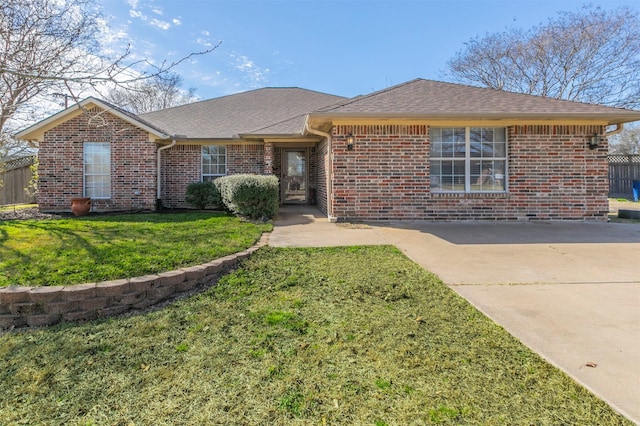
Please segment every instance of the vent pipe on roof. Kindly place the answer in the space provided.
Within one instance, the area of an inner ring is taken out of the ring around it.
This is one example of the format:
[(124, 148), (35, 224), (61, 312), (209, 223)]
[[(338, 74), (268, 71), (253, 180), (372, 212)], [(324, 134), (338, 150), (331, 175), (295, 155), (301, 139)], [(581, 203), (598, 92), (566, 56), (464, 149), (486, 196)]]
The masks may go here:
[(308, 121), (310, 116), (307, 114), (305, 118), (304, 129), (304, 134), (309, 133), (321, 136), (327, 139), (327, 143), (328, 145), (327, 149), (329, 165), (328, 163), (325, 168), (326, 172), (327, 198), (327, 214), (329, 222), (335, 222), (336, 218), (331, 215), (333, 207), (331, 203), (332, 191), (332, 154), (332, 135), (328, 133), (315, 129), (311, 128)]

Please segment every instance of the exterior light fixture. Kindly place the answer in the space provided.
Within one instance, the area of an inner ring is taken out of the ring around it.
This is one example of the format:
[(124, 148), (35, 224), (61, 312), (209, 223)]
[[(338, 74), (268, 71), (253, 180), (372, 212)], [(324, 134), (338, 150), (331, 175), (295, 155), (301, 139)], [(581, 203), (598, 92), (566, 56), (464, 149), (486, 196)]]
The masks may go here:
[(347, 149), (349, 150), (353, 150), (355, 141), (355, 137), (350, 133), (346, 136), (347, 144)]
[(600, 146), (599, 144), (600, 142), (600, 138), (598, 134), (594, 134), (589, 142), (589, 149), (593, 150)]

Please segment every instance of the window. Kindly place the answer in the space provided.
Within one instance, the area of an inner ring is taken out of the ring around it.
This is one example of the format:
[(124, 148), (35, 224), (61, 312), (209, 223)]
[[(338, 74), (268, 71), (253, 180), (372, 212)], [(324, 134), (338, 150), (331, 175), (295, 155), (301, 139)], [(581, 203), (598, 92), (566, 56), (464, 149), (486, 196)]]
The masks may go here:
[(459, 192), (463, 193), (478, 192), (504, 192), (506, 179), (506, 128), (474, 128), (430, 128), (430, 171), (431, 191), (436, 192)]
[(226, 147), (218, 145), (208, 145), (202, 147), (202, 181), (209, 181), (213, 180), (217, 177), (222, 176), (226, 174)]
[(111, 151), (109, 142), (85, 142), (83, 147), (84, 155), (84, 196), (86, 197), (107, 199), (111, 197)]

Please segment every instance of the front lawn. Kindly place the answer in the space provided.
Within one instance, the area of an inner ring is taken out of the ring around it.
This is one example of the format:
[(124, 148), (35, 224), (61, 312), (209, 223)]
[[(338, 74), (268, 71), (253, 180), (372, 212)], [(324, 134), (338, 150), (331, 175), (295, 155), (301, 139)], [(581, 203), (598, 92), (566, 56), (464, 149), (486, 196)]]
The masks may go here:
[(221, 424), (228, 425), (414, 425), (439, 424), (508, 425), (631, 425), (608, 406), (530, 350), (393, 247), (384, 246), (311, 249), (261, 248), (237, 270), (207, 291), (149, 314), (78, 325), (61, 325), (49, 329), (21, 331), (0, 336), (0, 417), (4, 424), (127, 425)]
[(254, 224), (220, 213), (197, 213), (153, 214), (145, 213), (49, 220), (0, 221), (0, 286), (16, 285), (33, 286), (72, 285), (146, 275), (204, 263), (219, 257), (244, 250), (254, 244), (260, 237), (261, 233), (273, 229), (271, 224)]

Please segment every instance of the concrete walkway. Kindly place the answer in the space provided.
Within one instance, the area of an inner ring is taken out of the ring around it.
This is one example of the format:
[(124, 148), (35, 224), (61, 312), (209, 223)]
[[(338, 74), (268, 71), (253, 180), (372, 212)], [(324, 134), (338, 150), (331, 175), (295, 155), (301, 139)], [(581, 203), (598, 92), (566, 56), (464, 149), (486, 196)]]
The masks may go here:
[(640, 425), (640, 225), (617, 223), (573, 223), (551, 222), (521, 223), (453, 223), (405, 222), (359, 225), (329, 223), (319, 211), (311, 207), (282, 207), (268, 245), (293, 247), (386, 244), (395, 245), (414, 261), (437, 275), (450, 287), (532, 349), (611, 405), (615, 409)]

